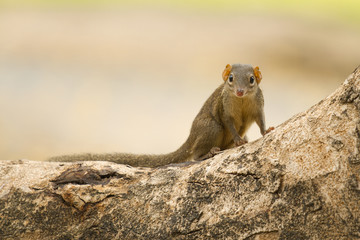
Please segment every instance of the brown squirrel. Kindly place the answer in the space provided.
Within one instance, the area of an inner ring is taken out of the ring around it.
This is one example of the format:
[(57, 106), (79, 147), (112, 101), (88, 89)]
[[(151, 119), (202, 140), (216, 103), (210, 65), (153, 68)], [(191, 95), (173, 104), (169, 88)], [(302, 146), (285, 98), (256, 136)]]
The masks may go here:
[(254, 68), (250, 65), (236, 64), (232, 65), (228, 64), (222, 74), (224, 83), (216, 89), (212, 95), (207, 100), (193, 121), (189, 136), (185, 143), (177, 150), (168, 154), (153, 155), (145, 154), (114, 153), (94, 154), (90, 153), (58, 156), (52, 157), (48, 161), (68, 162), (83, 161), (107, 161), (134, 166), (151, 167), (157, 167), (174, 163), (179, 163), (191, 160), (203, 160), (211, 157), (222, 150), (247, 143), (246, 132), (252, 123), (255, 121), (259, 127), (262, 136), (274, 129), (273, 127), (266, 130), (265, 123), (263, 94), (259, 86), (262, 76), (258, 67)]

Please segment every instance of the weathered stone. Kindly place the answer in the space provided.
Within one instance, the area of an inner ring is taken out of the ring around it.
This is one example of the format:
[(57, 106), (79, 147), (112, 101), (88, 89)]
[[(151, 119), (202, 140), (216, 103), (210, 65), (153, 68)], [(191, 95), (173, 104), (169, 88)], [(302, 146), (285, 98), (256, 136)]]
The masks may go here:
[(224, 152), (208, 160), (189, 164), (177, 164), (154, 169), (133, 167), (106, 162), (62, 163), (21, 160), (17, 161), (0, 161), (0, 239), (245, 239), (249, 240), (300, 239), (360, 239), (360, 233), (360, 124), (360, 113), (358, 104), (360, 84), (360, 69), (358, 68), (335, 92), (307, 111), (293, 117), (259, 140)]

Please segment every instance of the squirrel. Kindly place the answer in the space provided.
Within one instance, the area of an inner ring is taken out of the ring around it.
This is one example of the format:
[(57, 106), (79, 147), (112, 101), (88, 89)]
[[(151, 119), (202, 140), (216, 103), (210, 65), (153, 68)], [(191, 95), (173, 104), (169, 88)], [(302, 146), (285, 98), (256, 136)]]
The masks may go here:
[(222, 150), (247, 143), (246, 132), (253, 122), (257, 123), (263, 136), (275, 128), (266, 129), (265, 125), (264, 106), (264, 100), (262, 92), (259, 86), (262, 76), (258, 66), (254, 68), (250, 65), (240, 64), (227, 64), (222, 74), (224, 83), (220, 85), (206, 101), (193, 121), (189, 136), (183, 145), (176, 151), (166, 154), (153, 155), (147, 154), (112, 153), (94, 154), (90, 153), (58, 156), (52, 157), (47, 161), (65, 162), (86, 161), (107, 161), (139, 167), (158, 167), (166, 165), (185, 162), (193, 160), (197, 161), (211, 158)]

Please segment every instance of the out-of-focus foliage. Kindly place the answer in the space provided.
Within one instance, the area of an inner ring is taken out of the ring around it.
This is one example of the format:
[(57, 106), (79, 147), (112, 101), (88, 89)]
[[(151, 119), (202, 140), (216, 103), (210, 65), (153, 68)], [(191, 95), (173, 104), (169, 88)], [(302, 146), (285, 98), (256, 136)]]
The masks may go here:
[(76, 7), (78, 8), (115, 6), (116, 7), (137, 6), (146, 7), (171, 7), (194, 11), (229, 12), (227, 13), (250, 11), (266, 12), (271, 11), (292, 15), (325, 16), (334, 17), (351, 22), (360, 22), (360, 16), (359, 12), (360, 8), (360, 1), (356, 0), (301, 0), (294, 1), (280, 0), (259, 0), (255, 1), (249, 0), (228, 0), (224, 1), (220, 0), (174, 0), (170, 1), (166, 0), (153, 0), (151, 1), (145, 0), (63, 0), (1, 0), (0, 6), (5, 7), (22, 7), (26, 6), (37, 7)]

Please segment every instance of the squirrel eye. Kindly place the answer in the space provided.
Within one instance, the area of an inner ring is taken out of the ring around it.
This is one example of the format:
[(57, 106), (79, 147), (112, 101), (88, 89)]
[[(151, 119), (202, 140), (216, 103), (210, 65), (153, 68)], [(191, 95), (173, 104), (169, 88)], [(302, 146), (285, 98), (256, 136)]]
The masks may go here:
[(233, 74), (230, 74), (228, 79), (229, 79), (230, 84), (232, 81), (233, 83)]
[(250, 84), (254, 84), (255, 79), (254, 76), (251, 76), (250, 79)]

